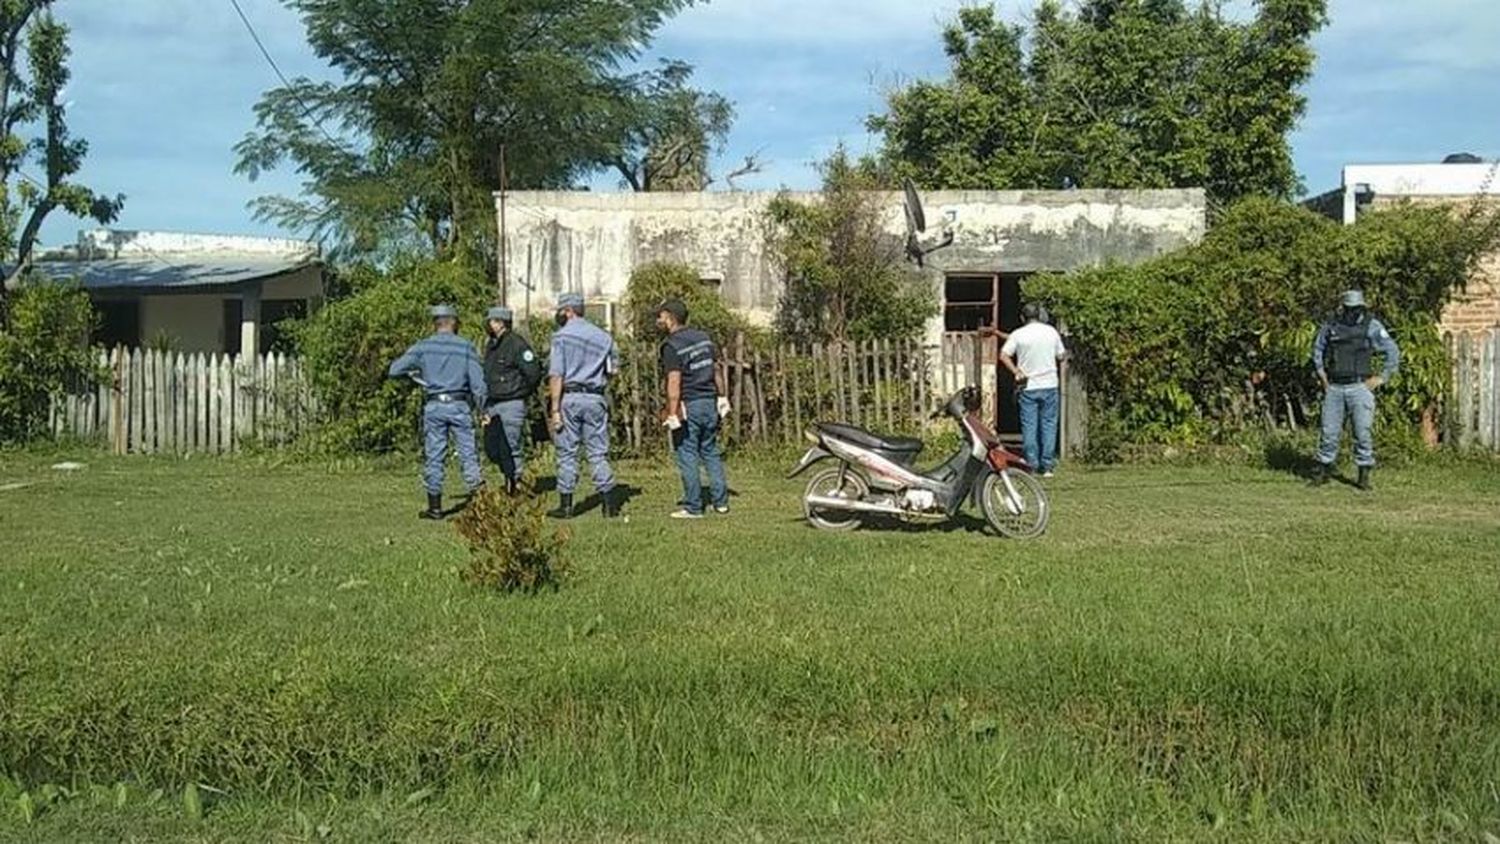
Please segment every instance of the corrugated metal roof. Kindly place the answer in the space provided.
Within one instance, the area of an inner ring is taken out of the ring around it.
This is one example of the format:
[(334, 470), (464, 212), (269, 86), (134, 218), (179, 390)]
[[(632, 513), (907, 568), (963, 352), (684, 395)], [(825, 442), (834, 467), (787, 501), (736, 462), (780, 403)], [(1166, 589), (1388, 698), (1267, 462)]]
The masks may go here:
[(128, 291), (187, 292), (209, 288), (229, 288), (285, 274), (320, 264), (318, 258), (251, 254), (236, 255), (223, 253), (93, 260), (38, 261), (35, 265), (36, 270), (56, 280), (78, 280), (85, 289), (93, 292)]

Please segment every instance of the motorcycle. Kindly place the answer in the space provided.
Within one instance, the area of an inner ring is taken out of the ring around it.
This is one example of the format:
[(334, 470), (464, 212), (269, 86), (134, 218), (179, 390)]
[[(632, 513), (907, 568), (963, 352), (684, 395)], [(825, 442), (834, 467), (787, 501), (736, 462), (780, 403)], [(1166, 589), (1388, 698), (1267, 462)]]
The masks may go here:
[(795, 478), (827, 460), (838, 463), (816, 473), (807, 484), (803, 498), (804, 517), (816, 528), (838, 531), (853, 529), (870, 517), (887, 517), (910, 523), (936, 523), (953, 519), (968, 500), (974, 500), (990, 526), (1002, 536), (1020, 539), (1036, 538), (1045, 531), (1051, 514), (1047, 492), (1023, 458), (1008, 450), (979, 418), (980, 391), (971, 385), (954, 394), (932, 418), (948, 415), (959, 426), (962, 445), (945, 463), (923, 473), (914, 466), (924, 444), (918, 439), (882, 436), (846, 424), (818, 423), (804, 434), (812, 445), (788, 477)]

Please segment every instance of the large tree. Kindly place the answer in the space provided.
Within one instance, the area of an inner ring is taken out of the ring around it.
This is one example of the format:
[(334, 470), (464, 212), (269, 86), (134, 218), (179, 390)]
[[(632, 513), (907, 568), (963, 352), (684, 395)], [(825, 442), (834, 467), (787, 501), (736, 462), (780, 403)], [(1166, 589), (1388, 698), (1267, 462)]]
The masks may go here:
[(260, 218), (332, 239), (343, 252), (372, 253), (414, 244), (441, 257), (462, 252), (489, 256), (494, 239), (491, 194), (499, 187), (501, 147), (505, 147), (509, 186), (520, 188), (563, 188), (602, 168), (632, 169), (638, 176), (651, 170), (639, 164), (684, 135), (682, 108), (661, 103), (707, 103), (704, 126), (688, 139), (695, 149), (707, 149), (727, 128), (728, 114), (711, 98), (687, 87), (687, 67), (676, 62), (638, 73), (630, 68), (661, 24), (692, 0), (286, 0), (303, 18), (311, 45), (343, 78), (335, 83), (299, 78), (266, 94), (256, 108), (259, 127), (238, 146), (239, 171), (253, 178), (271, 168), (290, 164), (305, 176), (303, 198), (267, 197), (255, 206)]
[[(70, 77), (67, 62), (70, 52), (67, 42), (68, 28), (50, 14), (51, 0), (0, 0), (0, 257), (9, 266), (0, 293), (0, 325), (4, 325), (6, 296), (30, 267), (40, 230), (47, 217), (57, 209), (107, 225), (117, 217), (125, 198), (101, 196), (72, 180), (81, 167), (88, 148), (86, 141), (71, 136), (62, 95)], [(26, 168), (38, 164), (40, 176), (32, 176)], [(23, 137), (33, 132), (39, 137)]]
[(937, 82), (917, 82), (890, 95), (887, 113), (871, 118), (870, 127), (885, 137), (879, 163), (894, 176), (911, 176), (924, 186), (954, 188), (1140, 188), (1203, 187), (1218, 201), (1253, 195), (1290, 197), (1300, 189), (1287, 138), (1306, 108), (1301, 90), (1315, 63), (1309, 40), (1326, 22), (1326, 0), (1258, 0), (1252, 19), (1227, 19), (1218, 0), (1189, 9), (1183, 0), (1084, 0), (1070, 14), (1055, 0), (1044, 0), (1029, 27), (1004, 23), (990, 5), (964, 9), (943, 34), (952, 69), (950, 78)]

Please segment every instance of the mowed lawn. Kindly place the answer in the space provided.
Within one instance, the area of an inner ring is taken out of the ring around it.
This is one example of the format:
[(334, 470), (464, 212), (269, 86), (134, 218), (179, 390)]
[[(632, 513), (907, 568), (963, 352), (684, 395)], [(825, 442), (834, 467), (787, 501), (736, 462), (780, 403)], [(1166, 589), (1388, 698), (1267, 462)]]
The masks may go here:
[(0, 774), (0, 838), (24, 840), (574, 840), (1495, 841), (1500, 824), (1500, 471), (1480, 466), (1384, 470), (1369, 496), (1340, 485), (1312, 491), (1287, 474), (1238, 468), (1069, 469), (1051, 485), (1056, 513), (1045, 539), (1021, 544), (982, 534), (974, 521), (950, 528), (817, 533), (799, 519), (800, 484), (780, 479), (781, 465), (733, 462), (734, 514), (685, 524), (667, 520), (676, 480), (662, 465), (624, 464), (620, 474), (640, 490), (622, 524), (587, 515), (572, 526), (576, 577), (560, 592), (520, 598), (478, 593), (457, 578), (466, 555), (450, 525), (419, 522), (416, 468), (361, 469), (239, 461), (84, 458), (86, 470), (59, 473), (39, 456), (0, 459)]

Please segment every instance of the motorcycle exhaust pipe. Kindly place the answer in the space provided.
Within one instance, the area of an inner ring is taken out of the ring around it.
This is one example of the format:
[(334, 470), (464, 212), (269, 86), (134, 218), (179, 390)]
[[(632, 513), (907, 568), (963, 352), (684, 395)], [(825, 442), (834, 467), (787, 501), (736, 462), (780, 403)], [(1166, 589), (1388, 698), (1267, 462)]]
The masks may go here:
[(892, 505), (877, 504), (868, 502), (827, 496), (808, 496), (804, 499), (809, 506), (823, 509), (893, 516), (900, 516), (907, 515), (907, 511)]

